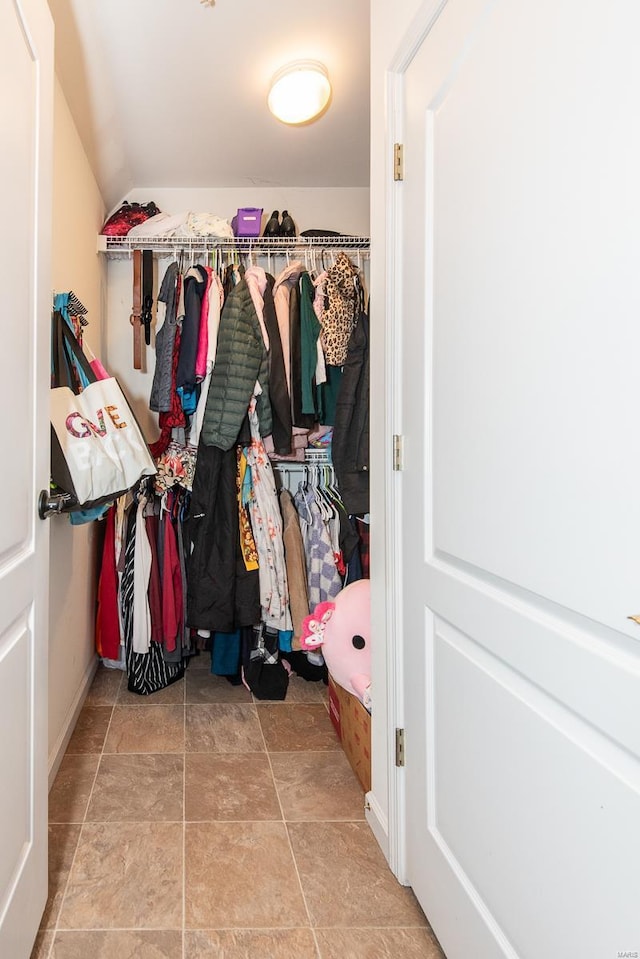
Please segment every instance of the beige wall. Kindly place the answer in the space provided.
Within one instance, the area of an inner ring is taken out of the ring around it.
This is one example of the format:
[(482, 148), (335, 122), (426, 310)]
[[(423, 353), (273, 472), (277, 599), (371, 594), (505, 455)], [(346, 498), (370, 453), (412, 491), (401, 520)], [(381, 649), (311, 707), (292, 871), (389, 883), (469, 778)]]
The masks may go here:
[[(67, 517), (54, 517), (51, 521), (50, 570), (49, 723), (49, 770), (56, 767), (82, 701), (95, 664), (94, 641), (97, 523), (72, 528)], [(96, 353), (101, 352), (103, 306), (105, 298), (105, 265), (96, 252), (96, 236), (103, 222), (104, 205), (60, 86), (56, 79), (54, 109), (53, 231), (52, 254), (52, 281), (55, 292), (74, 291), (89, 311), (89, 324), (85, 332), (86, 341)]]

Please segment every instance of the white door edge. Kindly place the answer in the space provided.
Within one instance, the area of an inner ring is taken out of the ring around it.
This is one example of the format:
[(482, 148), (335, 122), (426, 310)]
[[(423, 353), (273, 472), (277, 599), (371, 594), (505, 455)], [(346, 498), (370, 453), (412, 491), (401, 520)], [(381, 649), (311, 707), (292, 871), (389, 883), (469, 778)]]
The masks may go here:
[(404, 727), (405, 700), (404, 695), (405, 668), (402, 639), (402, 610), (400, 586), (402, 582), (401, 491), (398, 473), (394, 472), (392, 458), (392, 438), (394, 434), (402, 435), (401, 373), (402, 361), (400, 331), (403, 305), (401, 284), (396, 281), (402, 274), (402, 213), (401, 198), (402, 182), (393, 181), (393, 144), (403, 142), (404, 75), (449, 0), (425, 0), (404, 35), (391, 62), (386, 79), (387, 118), (385, 144), (386, 157), (385, 170), (387, 188), (385, 226), (385, 396), (385, 433), (387, 444), (385, 451), (385, 535), (387, 558), (386, 638), (386, 693), (388, 708), (388, 746), (387, 750), (389, 794), (388, 837), (388, 862), (397, 879), (406, 885), (406, 834), (405, 781), (404, 770), (395, 765), (395, 729)]
[(401, 207), (398, 201), (398, 191), (403, 185), (393, 180), (393, 144), (401, 141), (400, 115), (402, 76), (390, 71), (387, 75), (387, 124), (385, 173), (387, 182), (385, 243), (386, 291), (385, 316), (385, 376), (386, 414), (385, 485), (386, 489), (385, 532), (387, 561), (386, 624), (386, 688), (389, 726), (387, 732), (388, 781), (389, 785), (388, 858), (390, 867), (400, 882), (406, 882), (405, 861), (405, 814), (404, 771), (395, 765), (395, 745), (396, 729), (404, 726), (404, 677), (401, 592), (402, 572), (400, 484), (394, 468), (392, 451), (393, 435), (402, 433), (400, 392), (401, 364), (400, 344), (401, 288), (395, 279), (400, 275), (401, 253)]

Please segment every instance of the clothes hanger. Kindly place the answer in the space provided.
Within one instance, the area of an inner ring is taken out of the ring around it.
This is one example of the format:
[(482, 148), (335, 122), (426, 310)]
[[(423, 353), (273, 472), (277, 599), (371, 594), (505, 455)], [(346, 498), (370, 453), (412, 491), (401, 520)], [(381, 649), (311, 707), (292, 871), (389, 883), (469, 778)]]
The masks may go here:
[(326, 468), (330, 475), (328, 486), (328, 491), (337, 505), (344, 510), (345, 508), (338, 487), (334, 468), (332, 464), (327, 464)]
[(319, 464), (314, 466), (315, 480), (314, 488), (315, 492), (315, 500), (322, 516), (323, 520), (328, 521), (334, 517), (335, 511), (332, 504), (328, 498), (323, 487), (323, 479), (322, 468)]

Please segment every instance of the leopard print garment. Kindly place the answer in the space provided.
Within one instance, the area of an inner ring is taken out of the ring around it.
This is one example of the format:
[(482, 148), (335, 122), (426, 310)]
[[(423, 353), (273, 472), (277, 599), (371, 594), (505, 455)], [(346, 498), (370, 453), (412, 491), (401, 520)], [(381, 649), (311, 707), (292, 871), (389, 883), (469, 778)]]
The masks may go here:
[(323, 311), (321, 341), (327, 364), (341, 367), (346, 361), (348, 343), (358, 318), (358, 299), (355, 282), (358, 271), (346, 254), (342, 252), (337, 256), (335, 265), (328, 270), (325, 291), (326, 305)]

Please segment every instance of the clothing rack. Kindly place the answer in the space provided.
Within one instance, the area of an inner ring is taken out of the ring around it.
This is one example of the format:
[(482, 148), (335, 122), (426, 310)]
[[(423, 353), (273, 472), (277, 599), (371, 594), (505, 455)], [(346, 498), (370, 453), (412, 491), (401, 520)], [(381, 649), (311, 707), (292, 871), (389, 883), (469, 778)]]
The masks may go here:
[(330, 465), (332, 464), (330, 448), (321, 448), (307, 447), (305, 450), (305, 456), (304, 465)]
[(129, 256), (135, 250), (151, 250), (160, 257), (211, 253), (218, 251), (226, 251), (245, 254), (304, 256), (305, 252), (328, 253), (343, 251), (355, 253), (364, 258), (369, 257), (370, 238), (353, 236), (301, 237), (241, 237), (225, 238), (210, 236), (191, 236), (121, 237), (98, 235), (97, 251), (110, 257)]
[(330, 449), (306, 447), (304, 461), (271, 459), (270, 463), (275, 473), (279, 476), (281, 486), (294, 493), (299, 483), (309, 476), (309, 467), (316, 466), (326, 466), (331, 467), (332, 475), (334, 476)]

